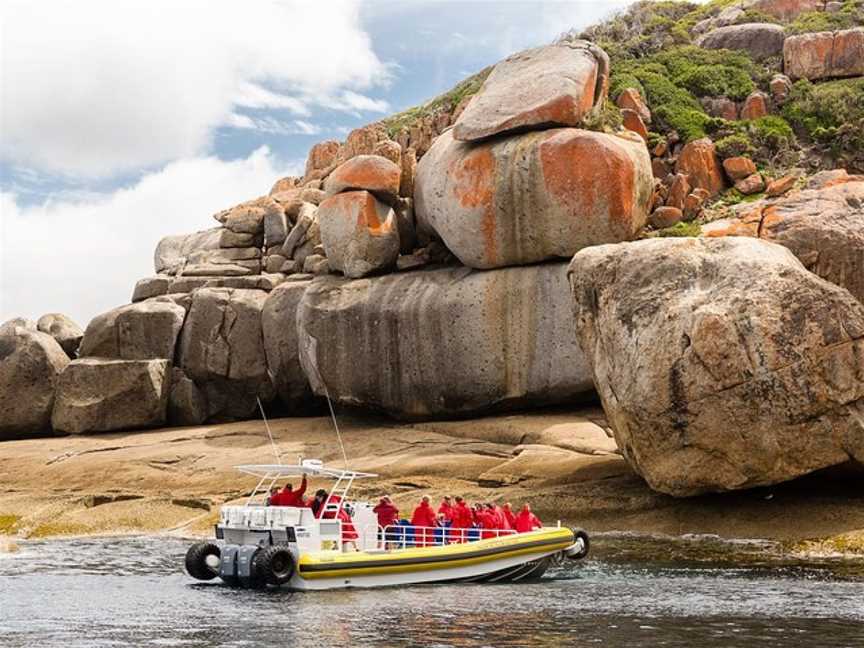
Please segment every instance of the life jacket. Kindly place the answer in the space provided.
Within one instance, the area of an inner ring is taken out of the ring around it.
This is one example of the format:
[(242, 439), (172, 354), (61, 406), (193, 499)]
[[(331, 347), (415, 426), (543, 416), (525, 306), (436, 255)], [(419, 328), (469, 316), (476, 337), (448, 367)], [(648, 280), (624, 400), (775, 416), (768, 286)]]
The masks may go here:
[(542, 524), (538, 518), (530, 511), (521, 511), (516, 517), (515, 529), (520, 533), (529, 532), (538, 527), (542, 527)]

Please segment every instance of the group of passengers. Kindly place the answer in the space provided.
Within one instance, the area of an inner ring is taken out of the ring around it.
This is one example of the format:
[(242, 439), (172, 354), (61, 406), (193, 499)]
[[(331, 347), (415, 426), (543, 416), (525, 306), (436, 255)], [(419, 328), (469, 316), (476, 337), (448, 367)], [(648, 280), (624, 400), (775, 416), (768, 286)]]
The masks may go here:
[(483, 538), (492, 538), (502, 534), (523, 533), (542, 527), (542, 522), (532, 513), (530, 505), (526, 502), (518, 513), (514, 512), (509, 501), (502, 506), (491, 503), (476, 503), (470, 506), (460, 495), (452, 499), (449, 495), (445, 496), (436, 511), (428, 496), (423, 496), (420, 503), (414, 510), (410, 520), (400, 518), (399, 512), (389, 496), (384, 495), (373, 510), (377, 514), (379, 527), (388, 530), (385, 538), (389, 541), (404, 539), (406, 533), (410, 533), (415, 544), (422, 547), (431, 544), (447, 544)]
[[(460, 495), (453, 498), (446, 494), (436, 511), (428, 496), (423, 496), (409, 520), (400, 517), (399, 511), (389, 496), (385, 494), (374, 508), (384, 539), (390, 544), (405, 544), (409, 541), (416, 546), (458, 543), (478, 539), (492, 538), (503, 534), (526, 533), (542, 527), (542, 523), (531, 510), (530, 504), (525, 503), (517, 514), (508, 502), (501, 506), (491, 503), (476, 503), (470, 506)], [(332, 506), (325, 510), (328, 499), (327, 490), (319, 489), (311, 499), (304, 499), (307, 487), (307, 480), (304, 474), (299, 488), (295, 489), (290, 482), (281, 489), (272, 487), (267, 502), (268, 506), (308, 507), (312, 510), (316, 518), (330, 519), (335, 518), (342, 522), (342, 543), (356, 544), (358, 536), (350, 515), (340, 504), (342, 499), (336, 494), (329, 496), (329, 502)]]

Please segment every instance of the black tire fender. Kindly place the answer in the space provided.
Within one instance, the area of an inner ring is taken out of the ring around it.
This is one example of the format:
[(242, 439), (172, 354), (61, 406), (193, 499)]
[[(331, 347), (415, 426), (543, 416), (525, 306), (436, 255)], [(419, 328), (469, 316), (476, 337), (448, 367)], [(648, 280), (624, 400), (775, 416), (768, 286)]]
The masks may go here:
[[(211, 542), (200, 542), (191, 545), (187, 551), (185, 558), (185, 567), (188, 574), (198, 580), (206, 581), (211, 580), (219, 575), (219, 569), (218, 562), (221, 558), (221, 552), (219, 546)], [(214, 557), (217, 559), (215, 568), (207, 562), (209, 557)]]
[(277, 587), (288, 583), (293, 575), (296, 567), (296, 562), (292, 553), (287, 545), (276, 544), (263, 548), (257, 552), (254, 558), (253, 571), (256, 577), (268, 585)]
[(579, 560), (586, 557), (588, 555), (590, 548), (590, 538), (585, 530), (578, 528), (573, 528), (572, 530), (574, 537), (574, 546), (566, 550), (565, 551), (565, 555), (572, 560)]

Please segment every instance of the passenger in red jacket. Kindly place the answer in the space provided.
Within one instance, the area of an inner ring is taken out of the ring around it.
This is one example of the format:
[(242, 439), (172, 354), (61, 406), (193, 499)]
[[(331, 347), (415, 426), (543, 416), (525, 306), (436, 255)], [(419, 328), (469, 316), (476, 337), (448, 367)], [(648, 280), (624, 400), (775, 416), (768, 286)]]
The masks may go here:
[(467, 535), (467, 533), (459, 530), (462, 529), (470, 529), (474, 521), (473, 513), (465, 502), (462, 497), (458, 496), (455, 499), (455, 504), (452, 511), (452, 516), (451, 536), (455, 541), (462, 542)]
[(503, 530), (508, 530), (512, 528), (506, 516), (502, 507), (494, 504), (493, 510), (498, 524), (497, 528)]
[(502, 508), (503, 513), (508, 525), (506, 528), (511, 529), (515, 529), (516, 514), (513, 511), (510, 502), (506, 502)]
[(517, 532), (522, 533), (530, 532), (537, 528), (542, 528), (542, 523), (532, 512), (529, 504), (525, 503), (516, 518), (515, 523), (515, 528)]
[(411, 525), (417, 527), (430, 527), (427, 529), (415, 530), (415, 540), (418, 546), (427, 546), (432, 544), (434, 539), (434, 528), (436, 521), (436, 515), (428, 496), (423, 496), (421, 502), (414, 510), (411, 521)]
[(378, 524), (382, 529), (395, 524), (398, 520), (399, 516), (399, 511), (392, 502), (389, 496), (384, 495), (373, 509), (377, 516), (378, 520)]
[(303, 497), (307, 488), (307, 479), (305, 473), (302, 478), (300, 489), (294, 490), (291, 483), (287, 483), (283, 489), (277, 496), (277, 505), (281, 506), (304, 507), (304, 501)]
[(450, 496), (448, 495), (444, 497), (437, 511), (438, 514), (443, 514), (445, 520), (452, 523), (453, 521), (453, 507)]
[(478, 506), (478, 511), (476, 515), (483, 530), (481, 537), (484, 539), (493, 538), (498, 535), (493, 531), (500, 528), (500, 522), (495, 512), (492, 504), (488, 503), (487, 504)]

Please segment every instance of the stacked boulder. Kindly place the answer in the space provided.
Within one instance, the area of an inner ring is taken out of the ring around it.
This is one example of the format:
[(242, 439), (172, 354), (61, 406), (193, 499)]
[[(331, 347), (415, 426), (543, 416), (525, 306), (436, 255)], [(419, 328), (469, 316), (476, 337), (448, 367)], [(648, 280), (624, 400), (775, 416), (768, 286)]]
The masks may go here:
[[(457, 416), (526, 404), (570, 402), (593, 394), (587, 367), (569, 323), (565, 263), (560, 262), (585, 246), (633, 239), (645, 224), (651, 193), (650, 161), (643, 139), (633, 133), (605, 134), (579, 128), (600, 110), (607, 94), (608, 58), (589, 42), (577, 41), (521, 52), (498, 64), (449, 129), (438, 136), (418, 162), (413, 186), (418, 240), (440, 241), (464, 267), (427, 269), (364, 279), (317, 278), (299, 296), (280, 286), (281, 302), (296, 306), (299, 360), (315, 394), (327, 395), (344, 404), (382, 410), (401, 418)], [(321, 211), (350, 200), (371, 215), (363, 222), (387, 223), (389, 198), (379, 184), (335, 181), (343, 172), (338, 168), (324, 186), (333, 196), (321, 204)], [(362, 219), (352, 215), (344, 219), (351, 228)], [(326, 248), (329, 236), (323, 214), (321, 220)], [(282, 306), (283, 319), (295, 314)], [(282, 364), (293, 366), (293, 355)]]

